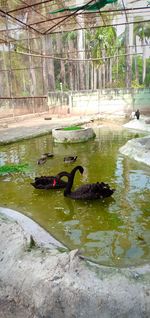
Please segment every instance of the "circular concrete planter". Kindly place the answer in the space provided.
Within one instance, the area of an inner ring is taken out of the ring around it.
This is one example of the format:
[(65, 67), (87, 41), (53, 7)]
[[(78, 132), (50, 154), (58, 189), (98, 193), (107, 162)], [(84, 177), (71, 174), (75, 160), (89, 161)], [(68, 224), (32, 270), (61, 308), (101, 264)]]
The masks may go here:
[(52, 129), (52, 134), (54, 142), (61, 143), (73, 143), (84, 142), (90, 139), (95, 137), (95, 133), (93, 129), (91, 128), (83, 128), (76, 130), (63, 130), (63, 128), (55, 128), (57, 129)]

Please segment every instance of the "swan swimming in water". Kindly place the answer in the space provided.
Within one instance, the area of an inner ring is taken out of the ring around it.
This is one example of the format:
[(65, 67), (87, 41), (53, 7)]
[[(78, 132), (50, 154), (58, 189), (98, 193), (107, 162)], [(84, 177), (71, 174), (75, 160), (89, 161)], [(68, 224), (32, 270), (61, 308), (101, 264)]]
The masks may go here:
[(82, 166), (76, 166), (71, 172), (71, 173), (62, 172), (59, 177), (66, 176), (68, 177), (68, 181), (66, 187), (64, 191), (64, 196), (65, 196), (78, 200), (89, 200), (102, 199), (111, 196), (114, 192), (115, 190), (110, 188), (109, 185), (103, 182), (99, 182), (95, 183), (87, 184), (81, 186), (74, 191), (73, 192), (71, 191), (73, 184), (75, 174), (78, 169), (82, 175), (84, 170)]
[(47, 190), (52, 189), (58, 189), (65, 188), (67, 184), (67, 182), (60, 179), (64, 176), (69, 176), (69, 173), (68, 173), (64, 171), (60, 173), (59, 173), (55, 176), (46, 176), (36, 177), (34, 182), (31, 183), (32, 186), (37, 189), (45, 189)]

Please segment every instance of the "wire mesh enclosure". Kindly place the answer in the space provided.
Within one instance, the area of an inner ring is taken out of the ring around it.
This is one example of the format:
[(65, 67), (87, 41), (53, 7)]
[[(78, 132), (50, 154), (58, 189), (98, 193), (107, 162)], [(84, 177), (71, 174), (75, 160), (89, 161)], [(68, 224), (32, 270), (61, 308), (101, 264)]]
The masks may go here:
[(0, 112), (9, 111), (13, 115), (46, 111), (48, 106), (46, 97), (49, 91), (73, 91), (90, 90), (110, 88), (141, 88), (150, 86), (150, 61), (149, 56), (150, 18), (150, 7), (148, 1), (101, 0), (84, 1), (72, 0), (49, 1), (29, 0), (0, 0)]

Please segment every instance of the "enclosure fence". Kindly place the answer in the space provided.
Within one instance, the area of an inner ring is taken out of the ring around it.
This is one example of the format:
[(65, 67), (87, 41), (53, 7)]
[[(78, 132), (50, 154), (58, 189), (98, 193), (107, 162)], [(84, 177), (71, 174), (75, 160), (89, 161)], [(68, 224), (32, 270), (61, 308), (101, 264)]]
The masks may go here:
[(81, 115), (103, 113), (112, 113), (116, 112), (121, 114), (130, 113), (138, 108), (142, 111), (143, 114), (150, 114), (150, 89), (103, 89), (99, 90), (94, 90), (72, 91), (65, 92), (59, 91), (48, 92), (48, 95), (31, 97), (16, 97), (10, 98), (0, 97), (0, 120), (7, 118), (15, 118), (19, 116), (28, 115), (35, 115), (47, 113), (49, 114), (60, 115), (76, 114)]
[(49, 111), (48, 110), (47, 96), (37, 96), (35, 97), (14, 97), (10, 98), (0, 97), (0, 119), (4, 118), (15, 117), (30, 114), (34, 114), (41, 113)]

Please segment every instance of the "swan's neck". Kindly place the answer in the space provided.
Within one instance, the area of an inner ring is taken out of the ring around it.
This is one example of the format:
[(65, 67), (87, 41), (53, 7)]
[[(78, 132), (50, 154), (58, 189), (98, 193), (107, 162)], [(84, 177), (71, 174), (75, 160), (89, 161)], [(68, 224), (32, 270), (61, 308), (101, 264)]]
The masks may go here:
[(71, 192), (71, 191), (73, 184), (75, 174), (77, 170), (79, 170), (78, 166), (77, 168), (76, 166), (72, 171), (68, 177), (68, 182), (64, 191), (64, 196), (66, 196), (70, 194)]

